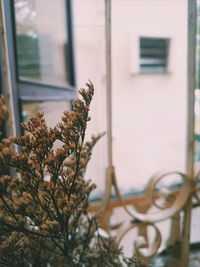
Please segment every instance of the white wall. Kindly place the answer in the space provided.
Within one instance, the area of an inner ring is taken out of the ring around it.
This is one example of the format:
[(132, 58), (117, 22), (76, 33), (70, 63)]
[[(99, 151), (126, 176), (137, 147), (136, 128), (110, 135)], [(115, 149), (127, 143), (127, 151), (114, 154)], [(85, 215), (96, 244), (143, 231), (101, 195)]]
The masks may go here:
[[(120, 187), (128, 190), (132, 187), (139, 186), (146, 183), (151, 175), (161, 169), (184, 170), (186, 131), (186, 58), (187, 36), (187, 1), (181, 0), (112, 0), (112, 43), (113, 55), (112, 59), (113, 71), (113, 148), (116, 172)], [(106, 127), (105, 67), (104, 10), (104, 0), (73, 0), (75, 35), (75, 48), (78, 86), (83, 86), (89, 77), (96, 87), (95, 96), (92, 108), (92, 121), (89, 128), (89, 134), (104, 131)], [(168, 74), (137, 74), (133, 70), (137, 69), (138, 55), (137, 43), (140, 36), (145, 37), (163, 37), (170, 38), (169, 59)], [(104, 184), (106, 161), (106, 137), (97, 144), (88, 172), (88, 177), (94, 180), (101, 190)]]
[[(92, 81), (95, 87), (95, 94), (91, 109), (91, 114), (92, 120), (90, 123), (89, 121), (87, 139), (89, 139), (92, 134), (97, 134), (106, 131), (106, 108), (105, 85), (105, 61), (104, 18), (104, 1), (75, 0), (73, 1), (74, 21), (74, 34), (75, 48), (76, 66), (77, 84), (78, 88), (83, 87), (89, 78)], [(106, 161), (106, 136), (99, 141), (94, 150), (87, 174), (87, 178), (92, 179), (97, 185), (99, 189), (104, 189), (104, 184)]]

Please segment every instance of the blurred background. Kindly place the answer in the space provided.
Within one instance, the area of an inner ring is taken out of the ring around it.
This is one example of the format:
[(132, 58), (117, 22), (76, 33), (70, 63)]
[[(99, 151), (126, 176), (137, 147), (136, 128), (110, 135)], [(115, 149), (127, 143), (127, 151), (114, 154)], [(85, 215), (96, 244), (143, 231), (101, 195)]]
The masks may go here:
[[(184, 171), (186, 139), (187, 83), (187, 1), (181, 0), (173, 1), (159, 0), (125, 1), (115, 0), (112, 3), (112, 74), (113, 88), (112, 92), (113, 110), (113, 152), (119, 186), (126, 191), (142, 189), (148, 180), (149, 176), (160, 169), (173, 169)], [(16, 0), (14, 6), (15, 16), (17, 64), (19, 79), (59, 87), (75, 86), (74, 90), (84, 86), (89, 78), (95, 86), (95, 97), (92, 108), (92, 121), (89, 126), (88, 135), (106, 131), (106, 99), (105, 36), (105, 6), (103, 0), (73, 0), (70, 7), (64, 0)], [(21, 107), (22, 119), (26, 120), (28, 116), (40, 109), (45, 111), (50, 124), (57, 122), (60, 114), (68, 105), (65, 99), (59, 102), (51, 101), (38, 102), (21, 100)], [(101, 140), (95, 151), (88, 174), (98, 185), (99, 190), (103, 190), (104, 184), (104, 170), (106, 165), (105, 154), (106, 149), (102, 149), (105, 140)]]
[[(120, 191), (125, 199), (133, 199), (143, 195), (149, 178), (156, 172), (160, 170), (174, 170), (182, 172), (186, 171), (187, 117), (187, 47), (188, 43), (187, 30), (187, 14), (188, 6), (186, 0), (112, 0), (111, 16), (112, 20), (111, 36), (112, 44), (112, 89), (113, 157), (117, 180)], [(38, 111), (44, 111), (49, 126), (57, 125), (63, 111), (71, 108), (71, 102), (77, 95), (77, 90), (85, 85), (89, 78), (95, 86), (95, 94), (91, 109), (91, 115), (92, 119), (88, 126), (87, 139), (93, 134), (107, 131), (106, 89), (105, 0), (15, 0), (5, 2), (7, 35), (10, 42), (8, 49), (10, 58), (14, 108), (16, 127), (15, 131), (19, 132), (18, 122), (26, 120)], [(101, 200), (106, 185), (105, 178), (105, 172), (107, 165), (107, 140), (104, 136), (96, 146), (87, 170), (86, 178), (91, 179), (97, 184), (97, 188), (92, 194), (92, 202)], [(199, 165), (200, 159), (200, 7), (197, 2), (196, 68), (195, 113), (195, 163)], [(200, 222), (193, 219), (191, 242), (200, 242)], [(170, 234), (170, 219), (158, 226), (166, 231), (162, 231), (164, 243), (160, 250), (166, 247), (166, 243)], [(170, 181), (162, 182), (161, 186), (167, 186), (169, 190), (179, 187), (181, 180), (173, 177)], [(115, 223), (128, 216), (119, 207), (115, 211), (111, 221)], [(132, 253), (129, 243), (130, 236), (124, 243), (127, 253)], [(194, 218), (200, 215), (199, 209), (195, 209)]]

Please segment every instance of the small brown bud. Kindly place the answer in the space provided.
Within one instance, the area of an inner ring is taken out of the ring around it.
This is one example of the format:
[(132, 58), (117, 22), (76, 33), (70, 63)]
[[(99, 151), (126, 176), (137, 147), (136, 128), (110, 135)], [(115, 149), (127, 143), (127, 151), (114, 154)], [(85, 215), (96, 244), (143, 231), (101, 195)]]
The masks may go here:
[(4, 155), (6, 156), (11, 155), (11, 151), (8, 149), (10, 148), (4, 147), (2, 151), (3, 155)]

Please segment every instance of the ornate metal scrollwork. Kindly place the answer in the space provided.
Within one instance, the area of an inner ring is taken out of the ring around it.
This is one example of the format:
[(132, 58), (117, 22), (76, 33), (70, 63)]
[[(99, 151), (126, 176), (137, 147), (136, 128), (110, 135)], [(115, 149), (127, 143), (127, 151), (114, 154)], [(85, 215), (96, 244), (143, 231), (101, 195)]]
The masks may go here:
[[(159, 173), (151, 177), (147, 186), (146, 193), (146, 198), (148, 199), (149, 203), (148, 211), (144, 213), (139, 211), (134, 206), (128, 207), (122, 197), (118, 187), (115, 175), (114, 166), (108, 170), (107, 185), (105, 197), (104, 202), (104, 209), (101, 215), (102, 223), (103, 227), (109, 229), (109, 217), (105, 215), (108, 214), (108, 207), (110, 202), (111, 190), (112, 185), (115, 190), (117, 198), (120, 204), (119, 206), (123, 207), (123, 208), (130, 217), (130, 220), (123, 222), (117, 226), (117, 240), (119, 244), (123, 239), (132, 229), (137, 228), (139, 234), (136, 238), (134, 242), (135, 254), (137, 258), (141, 260), (148, 261), (152, 259), (157, 253), (161, 245), (162, 241), (161, 234), (156, 224), (169, 218), (172, 218), (182, 210), (187, 202), (189, 197), (193, 193), (197, 193), (191, 189), (193, 188), (190, 180), (185, 174), (175, 171), (173, 172)], [(179, 176), (182, 180), (181, 187), (177, 190), (165, 192), (165, 194), (159, 194), (156, 189), (156, 187), (161, 180), (165, 178), (169, 178), (171, 176)], [(155, 230), (154, 240), (149, 244), (147, 236), (148, 227)], [(162, 204), (159, 203), (159, 200), (162, 200)], [(110, 210), (109, 214), (113, 213)], [(104, 214), (106, 219), (104, 221)], [(150, 211), (154, 208), (153, 212)]]
[[(135, 241), (135, 251), (138, 257), (149, 261), (157, 252), (161, 244), (161, 235), (155, 223), (171, 218), (175, 221), (179, 219), (179, 212), (184, 209), (184, 222), (182, 239), (183, 243), (181, 250), (181, 267), (187, 267), (189, 255), (189, 237), (192, 202), (192, 196), (195, 196), (200, 204), (200, 198), (195, 189), (195, 176), (193, 172), (194, 168), (194, 92), (196, 84), (195, 81), (195, 62), (196, 30), (196, 0), (188, 0), (188, 86), (188, 111), (187, 152), (187, 175), (179, 172), (170, 172), (154, 175), (150, 180), (147, 187), (146, 193), (149, 200), (147, 212), (143, 213), (136, 207), (128, 208), (127, 201), (123, 200), (118, 187), (112, 160), (112, 69), (111, 50), (112, 46), (111, 29), (111, 0), (105, 0), (106, 49), (106, 60), (107, 82), (106, 88), (107, 92), (107, 129), (108, 163), (105, 193), (102, 206), (102, 210), (100, 218), (103, 228), (108, 230), (112, 228), (109, 224), (109, 217), (112, 213), (113, 207), (111, 204), (111, 188), (114, 187), (117, 196), (118, 206), (122, 207), (130, 217), (130, 221), (118, 224), (114, 229), (118, 229), (117, 234), (119, 244), (124, 236), (132, 229), (136, 227), (139, 229), (139, 236)], [(165, 192), (165, 194), (159, 194), (155, 193), (156, 186), (162, 179), (172, 175), (177, 175), (182, 178), (182, 185), (179, 190), (171, 192)], [(156, 234), (152, 244), (150, 246), (146, 237), (147, 228), (151, 226), (155, 230)], [(156, 212), (150, 212), (151, 207), (155, 208)], [(146, 254), (143, 252), (146, 247)], [(178, 225), (177, 221), (174, 225)]]
[(127, 233), (134, 228), (138, 228), (139, 232), (147, 233), (147, 228), (150, 227), (154, 229), (155, 231), (155, 236), (153, 242), (149, 243), (147, 238), (145, 237), (147, 236), (138, 235), (134, 241), (135, 255), (137, 259), (142, 260), (148, 261), (152, 259), (156, 254), (161, 245), (161, 234), (159, 230), (154, 224), (150, 223), (138, 223), (124, 222), (126, 223), (122, 224), (119, 230), (118, 237), (117, 241), (120, 243), (120, 242)]
[[(191, 193), (191, 182), (189, 178), (185, 174), (178, 172), (166, 172), (168, 173), (157, 174), (152, 177), (149, 182), (147, 188), (146, 193), (147, 197), (151, 202), (151, 207), (156, 207), (157, 211), (153, 212), (141, 213), (137, 211), (134, 207), (128, 210), (129, 215), (131, 214), (133, 219), (133, 223), (129, 222), (121, 225), (118, 230), (117, 234), (119, 244), (122, 239), (129, 231), (135, 227), (142, 228), (146, 228), (149, 226), (153, 227), (156, 233), (154, 240), (149, 246), (146, 238), (139, 235), (136, 239), (134, 243), (135, 247), (135, 253), (139, 259), (148, 261), (154, 256), (155, 256), (161, 244), (161, 234), (155, 223), (165, 220), (172, 217), (176, 214), (181, 210), (182, 210), (187, 201), (189, 196)], [(162, 179), (172, 175), (177, 175), (181, 177), (183, 181), (181, 188), (176, 192), (169, 192), (168, 196), (164, 195), (164, 200), (169, 199), (162, 206), (155, 201), (159, 199), (163, 196), (161, 195), (156, 195), (155, 192), (156, 186)], [(127, 212), (128, 207), (124, 206), (122, 199), (120, 195), (120, 199), (122, 200), (122, 205)], [(143, 247), (147, 248), (145, 255), (142, 250)], [(137, 223), (134, 223), (135, 219), (137, 219)]]

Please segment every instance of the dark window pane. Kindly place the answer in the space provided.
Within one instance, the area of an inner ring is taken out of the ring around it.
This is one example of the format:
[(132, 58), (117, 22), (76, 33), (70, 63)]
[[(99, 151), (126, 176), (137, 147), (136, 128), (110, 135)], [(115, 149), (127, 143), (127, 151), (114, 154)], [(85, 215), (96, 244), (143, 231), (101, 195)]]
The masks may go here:
[(168, 39), (162, 38), (140, 38), (140, 69), (142, 73), (162, 73), (166, 72), (167, 64), (168, 43)]

